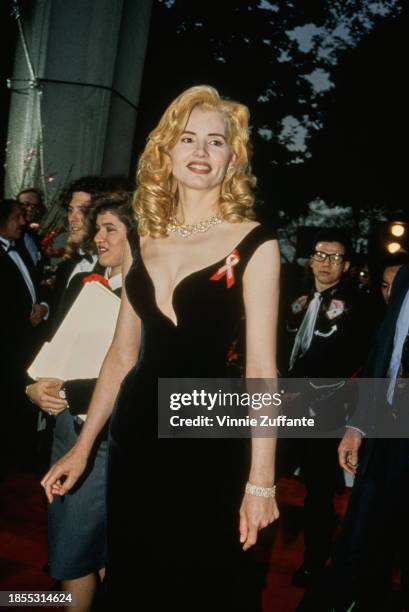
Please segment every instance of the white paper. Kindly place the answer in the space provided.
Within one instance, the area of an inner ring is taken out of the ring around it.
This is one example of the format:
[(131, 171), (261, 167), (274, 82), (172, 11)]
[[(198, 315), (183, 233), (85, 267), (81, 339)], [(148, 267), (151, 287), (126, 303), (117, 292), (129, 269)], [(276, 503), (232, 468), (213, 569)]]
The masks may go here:
[(32, 379), (47, 377), (59, 378), (63, 380), (88, 379), (97, 378), (104, 358), (112, 341), (120, 306), (120, 299), (111, 291), (98, 282), (90, 282), (85, 284), (83, 288), (52, 339), (50, 343), (45, 343), (28, 370), (28, 374)]

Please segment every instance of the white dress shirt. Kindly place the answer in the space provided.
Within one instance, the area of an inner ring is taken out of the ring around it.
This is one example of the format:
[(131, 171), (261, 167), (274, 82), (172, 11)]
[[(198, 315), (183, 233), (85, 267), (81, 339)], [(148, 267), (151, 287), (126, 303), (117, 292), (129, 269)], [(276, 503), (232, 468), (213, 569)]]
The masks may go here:
[(111, 269), (110, 267), (106, 267), (104, 275), (105, 277), (108, 281), (110, 287), (112, 291), (114, 291), (122, 287), (123, 281), (122, 277), (122, 273), (119, 273), (114, 276), (110, 277)]

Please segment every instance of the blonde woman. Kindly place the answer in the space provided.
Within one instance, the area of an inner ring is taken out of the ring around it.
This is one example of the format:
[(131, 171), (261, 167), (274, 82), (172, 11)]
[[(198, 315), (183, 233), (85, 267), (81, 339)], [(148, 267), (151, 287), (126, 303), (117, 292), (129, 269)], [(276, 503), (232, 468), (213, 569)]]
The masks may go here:
[[(246, 376), (250, 378), (275, 378), (275, 354), (279, 264), (278, 246), (273, 234), (253, 220), (255, 178), (251, 173), (247, 108), (241, 104), (221, 99), (216, 90), (206, 85), (190, 88), (173, 101), (152, 133), (139, 161), (134, 206), (139, 219), (139, 245), (133, 260), (129, 252), (124, 261), (125, 286), (115, 338), (103, 364), (86, 423), (75, 447), (47, 473), (42, 482), (50, 503), (55, 495), (64, 495), (83, 472), (95, 440), (116, 405), (111, 421), (108, 478), (108, 589), (112, 602), (148, 591), (153, 604), (162, 597), (169, 609), (192, 610), (257, 611), (257, 596), (249, 588), (251, 568), (246, 551), (256, 542), (258, 531), (279, 517), (274, 494), (274, 439), (253, 438), (250, 453), (246, 440), (208, 439), (157, 439), (157, 378), (218, 378), (226, 376), (227, 355), (243, 311), (246, 316)], [(152, 580), (158, 580), (158, 589), (152, 589)], [(229, 277), (222, 272), (229, 267)]]

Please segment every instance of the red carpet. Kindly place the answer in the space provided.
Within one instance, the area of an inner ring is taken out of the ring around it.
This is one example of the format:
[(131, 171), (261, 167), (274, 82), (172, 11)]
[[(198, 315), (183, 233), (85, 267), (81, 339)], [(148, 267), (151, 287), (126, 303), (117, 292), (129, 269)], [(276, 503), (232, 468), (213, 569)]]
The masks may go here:
[[(32, 475), (17, 473), (8, 473), (0, 483), (0, 590), (48, 590), (57, 588), (44, 571), (47, 558), (46, 519), (46, 501), (39, 483), (39, 479)], [(281, 515), (278, 524), (266, 532), (256, 551), (257, 557), (269, 563), (266, 588), (263, 594), (263, 612), (292, 612), (304, 591), (291, 586), (290, 582), (292, 574), (302, 561), (303, 544), (302, 525), (302, 504), (304, 493), (303, 486), (295, 479), (285, 479), (279, 482), (278, 498)], [(348, 501), (348, 491), (336, 498), (336, 508), (339, 515), (343, 516)], [(24, 610), (38, 610), (38, 608), (24, 608)]]
[[(46, 501), (38, 482), (38, 478), (30, 474), (14, 473), (8, 473), (0, 483), (0, 590), (56, 590), (54, 581), (44, 572), (43, 568), (47, 561), (46, 508)], [(38, 611), (38, 607), (24, 607), (20, 609)], [(61, 608), (46, 608), (49, 609), (61, 610)], [(13, 606), (13, 610), (19, 609)]]
[[(264, 554), (269, 563), (266, 588), (263, 594), (263, 612), (290, 612), (294, 610), (304, 591), (291, 585), (291, 579), (292, 575), (302, 562), (303, 556), (303, 500), (305, 492), (302, 484), (297, 479), (282, 479), (278, 486), (278, 500), (280, 512), (280, 518), (275, 530), (271, 530), (270, 538), (265, 538), (267, 542), (263, 542)], [(344, 493), (336, 496), (335, 505), (336, 511), (340, 518), (344, 516), (348, 502), (350, 488), (346, 489)]]

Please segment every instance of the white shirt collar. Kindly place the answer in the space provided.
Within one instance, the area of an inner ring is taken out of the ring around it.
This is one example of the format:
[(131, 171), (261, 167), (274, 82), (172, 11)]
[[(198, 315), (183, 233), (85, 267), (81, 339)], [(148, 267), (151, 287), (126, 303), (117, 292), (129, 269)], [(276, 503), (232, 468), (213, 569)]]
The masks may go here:
[(5, 249), (6, 251), (10, 245), (11, 241), (7, 239), (2, 236), (0, 236), (0, 242)]
[(93, 254), (92, 259), (91, 263), (86, 259), (82, 259), (76, 264), (71, 273), (67, 281), (66, 287), (67, 285), (67, 288), (72, 279), (77, 273), (84, 272), (91, 272), (93, 269), (95, 265), (97, 260), (97, 256)]
[(109, 279), (107, 275), (108, 273), (108, 267), (105, 271), (105, 278), (107, 278), (109, 284), (112, 291), (114, 291), (122, 287), (122, 273), (119, 273), (114, 276), (110, 278)]

